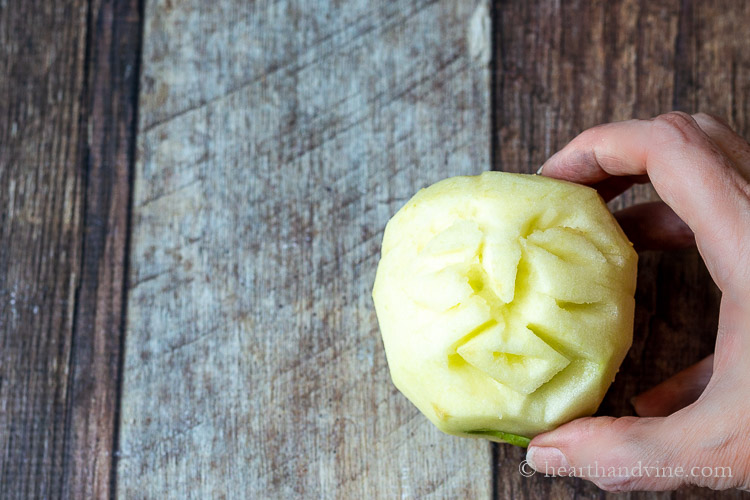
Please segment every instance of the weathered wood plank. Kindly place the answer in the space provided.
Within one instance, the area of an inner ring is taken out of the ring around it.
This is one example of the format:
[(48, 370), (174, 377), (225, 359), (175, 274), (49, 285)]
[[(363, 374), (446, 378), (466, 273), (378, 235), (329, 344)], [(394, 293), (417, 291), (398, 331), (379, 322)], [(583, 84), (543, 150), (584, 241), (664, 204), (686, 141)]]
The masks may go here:
[[(541, 0), (532, 2), (495, 2), (497, 72), (495, 77), (496, 167), (504, 170), (534, 172), (543, 161), (581, 131), (596, 124), (635, 117), (644, 118), (674, 109), (712, 112), (724, 117), (742, 133), (749, 133), (748, 102), (750, 58), (741, 46), (746, 45), (750, 6), (742, 1), (706, 2), (573, 1), (565, 2)], [(696, 251), (676, 253), (646, 252), (640, 258), (634, 345), (599, 413), (618, 416), (632, 413), (628, 399), (712, 352), (717, 322), (719, 295)], [(499, 498), (530, 498), (611, 497), (589, 483), (574, 479), (522, 478), (516, 470), (524, 452), (507, 447), (496, 448), (497, 473), (496, 494)], [(732, 497), (740, 493), (722, 493), (693, 489), (674, 493), (628, 495), (632, 498), (652, 498)], [(610, 204), (614, 209), (657, 198), (650, 186), (639, 186)]]
[(86, 4), (82, 1), (70, 1), (42, 7), (19, 1), (4, 6), (0, 18), (0, 97), (0, 235), (0, 439), (0, 490), (6, 498), (52, 497), (59, 490), (63, 476), (65, 420), (76, 289), (80, 280), (81, 244), (85, 170), (81, 168), (83, 158), (80, 95), (83, 90), (86, 25)]
[(443, 497), (488, 498), (491, 493), (489, 444), (441, 435), (395, 389), (390, 382), (370, 296), (384, 223), (417, 189), (449, 175), (481, 172), (489, 167), (489, 37), (487, 9), (451, 0), (379, 2), (270, 2), (162, 0), (147, 3), (136, 176), (118, 479), (118, 493), (124, 498), (200, 498), (337, 497), (344, 498)]
[(106, 498), (110, 495), (122, 312), (130, 162), (133, 147), (138, 21), (137, 2), (87, 1), (72, 0), (57, 2), (4, 1), (0, 7), (0, 277), (0, 498)]
[(121, 365), (126, 264), (128, 245), (131, 178), (134, 163), (138, 74), (141, 19), (138, 0), (91, 0), (88, 7), (89, 26), (85, 101), (87, 133), (84, 154), (85, 183), (81, 263), (75, 311), (67, 397), (64, 470), (62, 492), (63, 498), (110, 498), (114, 493), (115, 456)]

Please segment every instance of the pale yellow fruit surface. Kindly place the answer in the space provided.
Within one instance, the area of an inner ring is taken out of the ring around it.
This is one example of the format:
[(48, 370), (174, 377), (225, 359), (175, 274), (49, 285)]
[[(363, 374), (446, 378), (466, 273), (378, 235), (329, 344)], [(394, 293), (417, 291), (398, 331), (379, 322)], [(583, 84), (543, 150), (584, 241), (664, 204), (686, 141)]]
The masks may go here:
[(632, 342), (637, 255), (599, 195), (591, 188), (539, 176), (493, 172), (480, 175), (446, 179), (418, 192), (389, 222), (385, 231), (373, 295), (392, 379), (399, 390), (445, 433), (467, 436), (474, 431), (496, 431), (530, 437), (575, 418), (595, 412)]

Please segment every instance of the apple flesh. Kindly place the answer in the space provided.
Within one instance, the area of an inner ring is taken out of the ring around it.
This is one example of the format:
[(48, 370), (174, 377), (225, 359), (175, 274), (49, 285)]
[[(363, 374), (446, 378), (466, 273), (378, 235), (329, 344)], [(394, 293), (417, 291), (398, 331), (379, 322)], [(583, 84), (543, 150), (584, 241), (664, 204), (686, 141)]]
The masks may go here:
[(393, 383), (439, 428), (446, 433), (525, 445), (534, 436), (575, 418), (595, 412), (631, 344), (637, 259), (636, 253), (598, 194), (591, 188), (539, 176), (488, 172), (479, 176), (449, 178), (420, 191), (390, 220), (385, 231), (373, 296)]

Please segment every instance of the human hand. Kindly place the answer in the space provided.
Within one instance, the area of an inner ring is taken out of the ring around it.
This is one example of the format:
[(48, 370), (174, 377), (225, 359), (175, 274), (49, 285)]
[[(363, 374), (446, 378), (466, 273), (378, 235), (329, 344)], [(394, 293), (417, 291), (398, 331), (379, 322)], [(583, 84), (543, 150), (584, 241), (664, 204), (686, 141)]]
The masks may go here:
[(602, 125), (585, 131), (543, 165), (542, 175), (592, 185), (607, 199), (620, 193), (636, 182), (651, 182), (664, 203), (634, 206), (622, 212), (618, 218), (637, 248), (676, 248), (695, 243), (722, 295), (715, 353), (634, 399), (637, 417), (591, 417), (578, 419), (534, 438), (528, 447), (527, 460), (538, 472), (569, 474), (590, 479), (603, 489), (616, 491), (673, 489), (687, 483), (719, 489), (750, 487), (750, 145), (719, 120), (703, 114), (692, 116), (674, 111), (647, 121), (637, 120)]

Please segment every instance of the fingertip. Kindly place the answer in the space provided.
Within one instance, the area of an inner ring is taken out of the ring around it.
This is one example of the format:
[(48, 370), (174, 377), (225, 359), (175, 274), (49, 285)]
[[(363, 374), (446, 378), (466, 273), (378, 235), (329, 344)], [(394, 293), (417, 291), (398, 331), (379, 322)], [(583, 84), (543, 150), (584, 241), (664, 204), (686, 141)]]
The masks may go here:
[(588, 185), (594, 184), (610, 177), (610, 174), (603, 170), (599, 164), (595, 149), (589, 145), (584, 131), (584, 133), (552, 156), (542, 165), (541, 170), (545, 176), (577, 183)]
[(586, 184), (591, 183), (582, 177), (586, 169), (584, 168), (587, 163), (576, 150), (572, 150), (570, 144), (548, 158), (539, 169), (538, 173), (547, 177), (574, 182)]
[(630, 400), (636, 414), (641, 417), (659, 417), (666, 416), (672, 413), (675, 402), (673, 401), (675, 394), (667, 388), (666, 392), (659, 384), (631, 398)]
[(652, 389), (632, 398), (632, 403), (635, 413), (640, 417), (664, 417), (668, 416), (682, 408), (693, 401), (676, 401), (675, 398), (678, 395), (666, 395), (658, 391)]
[(543, 472), (549, 475), (563, 475), (561, 472), (567, 471), (570, 467), (566, 457), (559, 449), (551, 447), (546, 447), (530, 446), (527, 451), (526, 458), (526, 462), (538, 472)]
[(660, 417), (670, 415), (696, 401), (704, 391), (711, 377), (713, 370), (713, 354), (698, 362), (657, 385), (632, 398), (631, 401), (637, 414), (642, 417)]
[(550, 432), (538, 436), (530, 443), (526, 461), (537, 471), (552, 475), (573, 475), (592, 481), (600, 487), (607, 490), (633, 489), (638, 483), (626, 474), (616, 472), (608, 475), (606, 471), (620, 471), (622, 466), (630, 466), (642, 457), (643, 427), (634, 424), (644, 424), (645, 420), (634, 417), (585, 417), (570, 422)]
[(665, 410), (654, 405), (648, 391), (647, 391), (629, 399), (636, 414), (641, 417), (650, 417), (665, 416), (669, 414), (669, 412), (665, 412)]
[(558, 151), (551, 156), (541, 165), (537, 171), (537, 175), (543, 175), (549, 177), (557, 178), (555, 174), (556, 168), (556, 164), (561, 154), (561, 151)]

